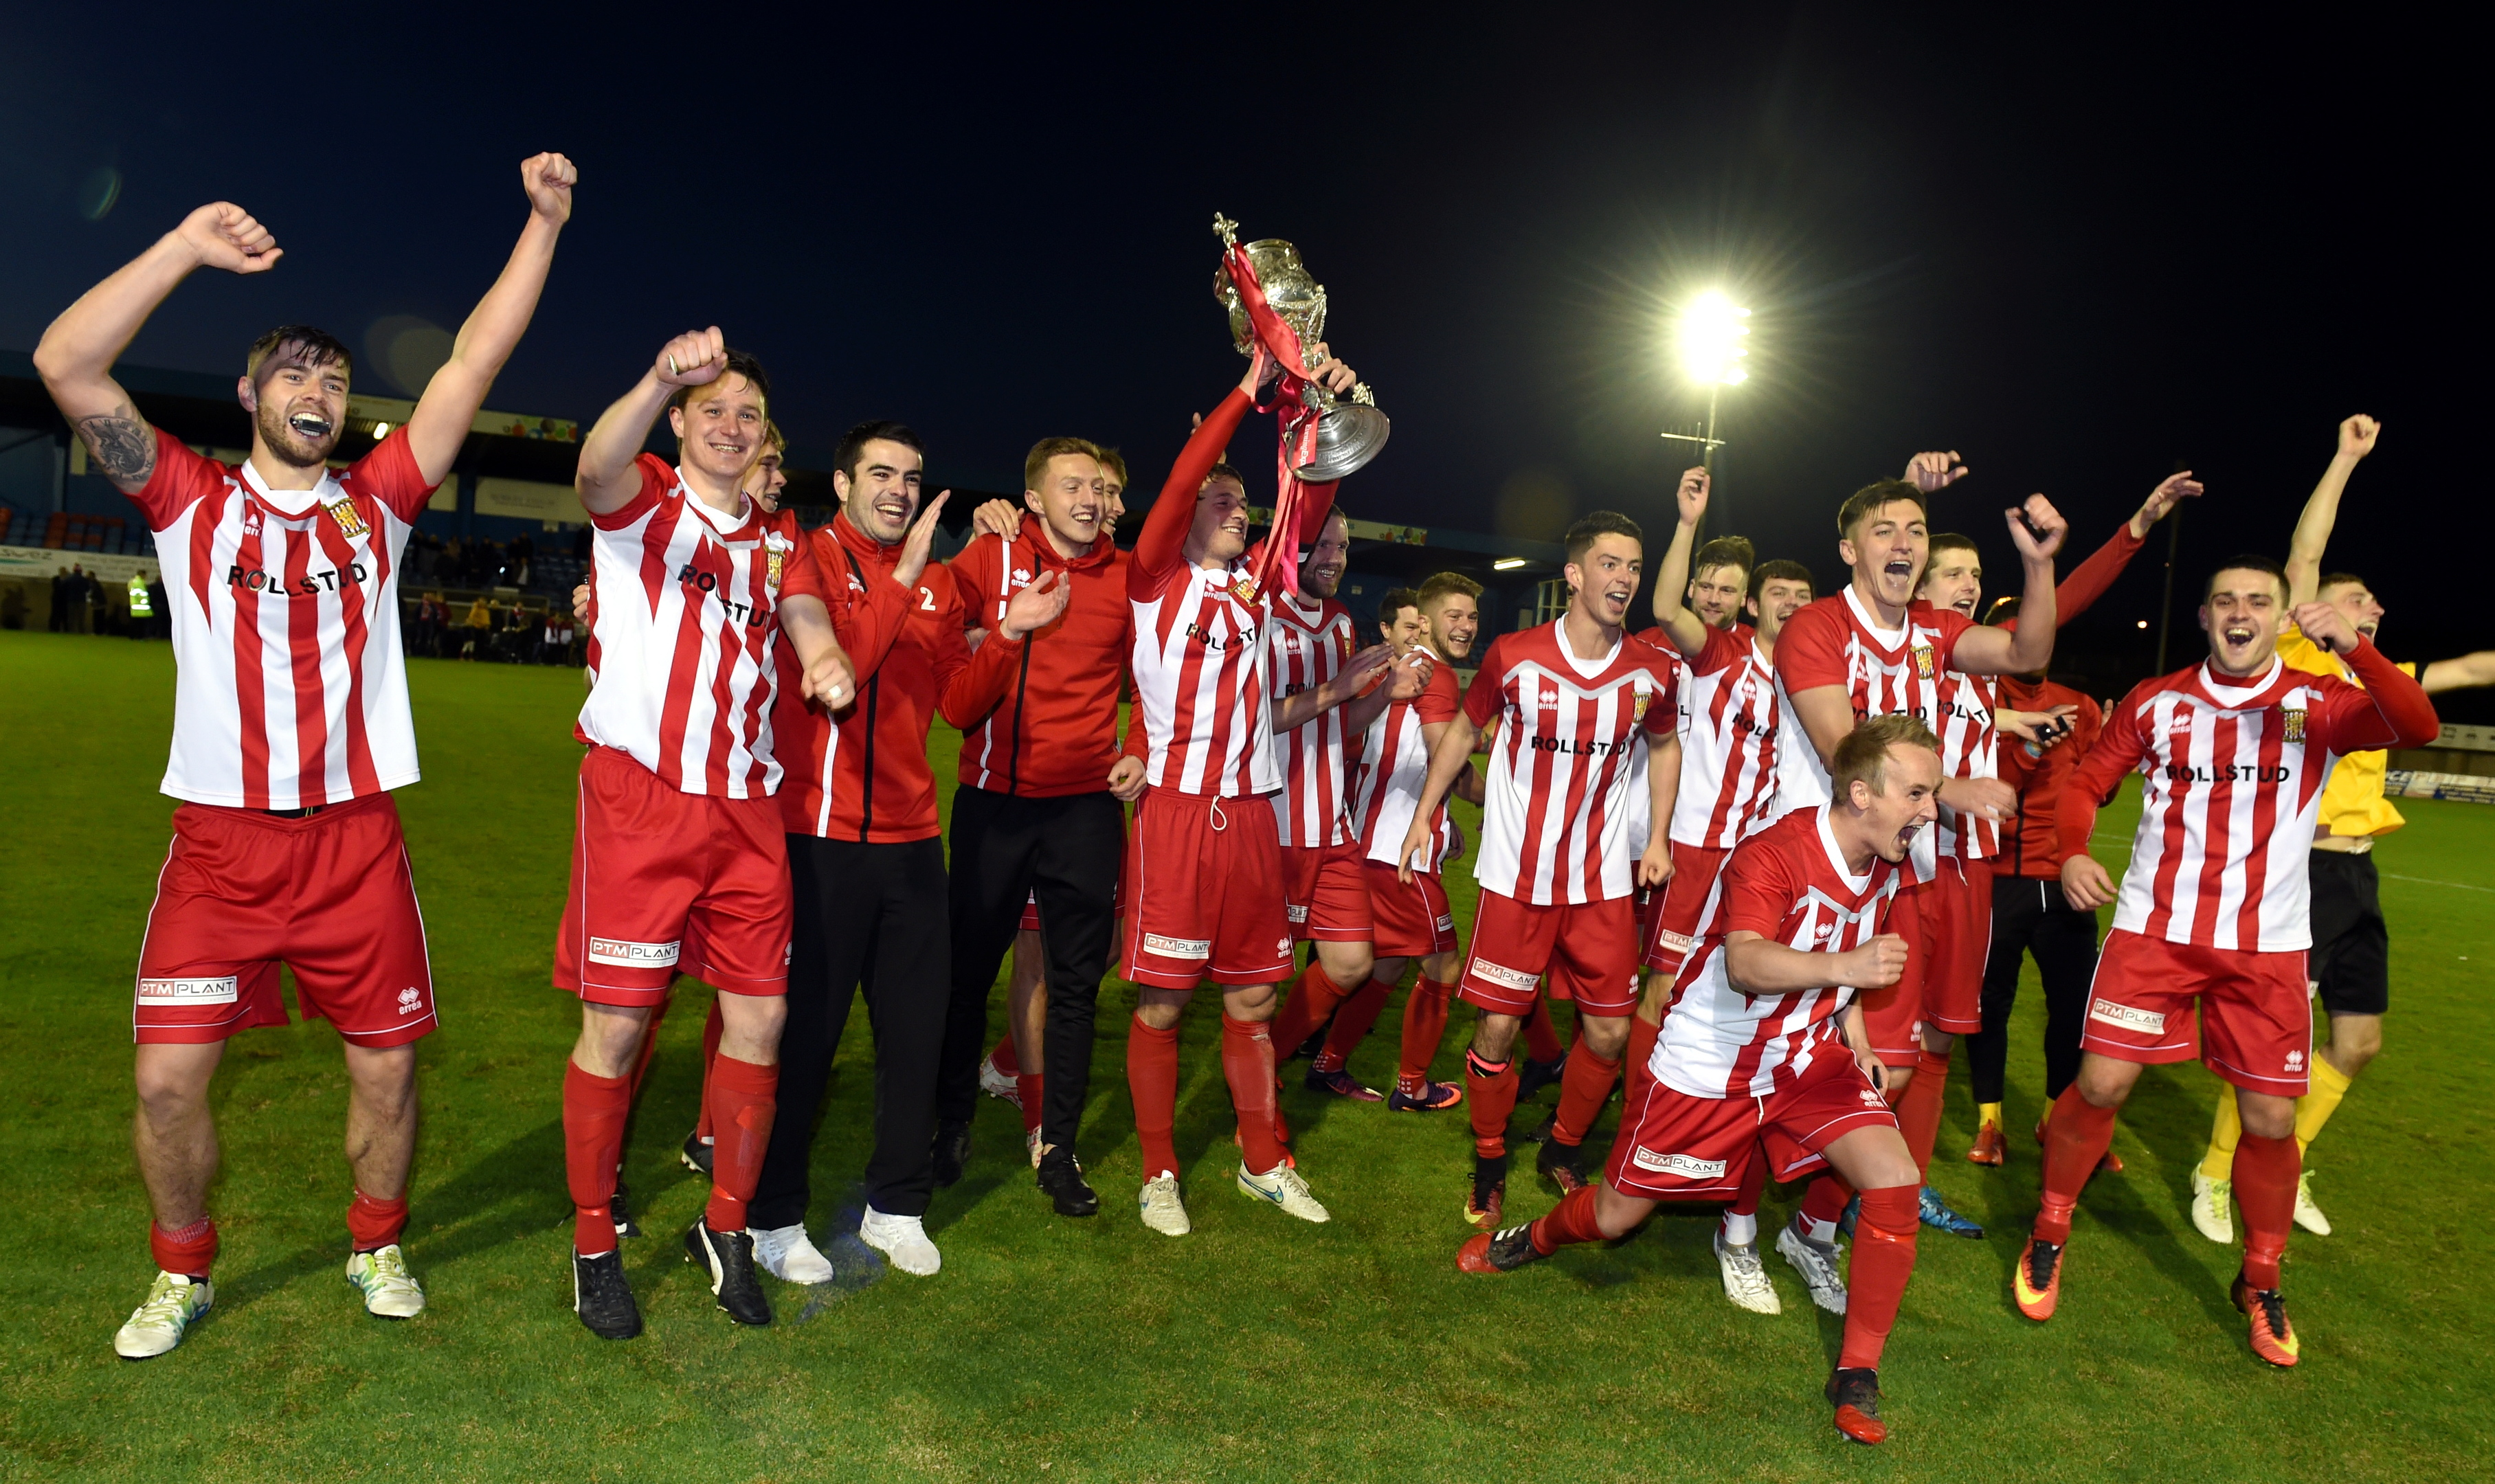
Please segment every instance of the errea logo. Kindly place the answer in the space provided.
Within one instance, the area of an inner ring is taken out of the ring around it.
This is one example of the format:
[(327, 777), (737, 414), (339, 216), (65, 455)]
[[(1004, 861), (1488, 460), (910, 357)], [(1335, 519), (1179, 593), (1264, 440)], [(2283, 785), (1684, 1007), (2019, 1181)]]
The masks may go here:
[(413, 985), (402, 989), (397, 998), (398, 1006), (402, 1013), (411, 1012), (422, 1003), (422, 995), (420, 990)]
[(2285, 1067), (2288, 1071), (2295, 1072), (2304, 1070), (2305, 1057), (2303, 1052), (2291, 1050), (2285, 1054)]

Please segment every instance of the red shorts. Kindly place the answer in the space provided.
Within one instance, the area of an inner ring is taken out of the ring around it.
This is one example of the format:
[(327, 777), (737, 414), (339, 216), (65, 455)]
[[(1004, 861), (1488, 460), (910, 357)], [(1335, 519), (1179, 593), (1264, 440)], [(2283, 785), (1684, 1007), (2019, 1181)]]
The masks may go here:
[(1522, 1016), (1531, 1013), (1541, 977), (1547, 970), (1554, 999), (1575, 999), (1581, 1015), (1630, 1016), (1639, 1002), (1634, 910), (1630, 897), (1582, 904), (1530, 905), (1486, 889), (1480, 893), (1470, 952), (1460, 983), (1459, 998), (1495, 1013)]
[(1990, 859), (1965, 860), (1944, 858), (1937, 863), (1937, 878), (1923, 890), (1921, 925), (1927, 956), (1923, 984), (1923, 1016), (1927, 1026), (1952, 1035), (1968, 1035), (1982, 1031), (1981, 992), (1991, 941), (1991, 886), (1994, 867)]
[[(2298, 1098), (2307, 1091), (2312, 1027), (2304, 950), (2259, 952), (2178, 944), (2119, 929), (2109, 932), (2098, 957), (2081, 1041), (2083, 1050), (2129, 1062), (2155, 1065), (2200, 1059), (2215, 1075), (2240, 1088), (2280, 1097)], [(2201, 1015), (2197, 1035), (2189, 1013), (2197, 1000)]]
[(678, 972), (689, 973), (723, 991), (753, 996), (785, 995), (793, 916), (785, 837), (777, 800), (680, 793), (620, 750), (598, 747), (583, 761), (577, 791), (575, 841), (568, 898), (556, 951), (552, 982), (591, 1003), (636, 1007), (662, 1004)]
[[(1887, 1067), (1911, 1068), (1920, 1054), (1926, 966), (1925, 900), (1936, 890), (1935, 882), (1903, 885), (1891, 909), (1888, 929), (1904, 939), (1909, 950), (1905, 970), (1897, 984), (1862, 993), (1864, 1017), (1864, 1028), (1873, 1050)], [(1954, 863), (1943, 861), (1940, 866), (1945, 875)]]
[(1126, 917), (1124, 975), (1142, 986), (1189, 991), (1205, 980), (1230, 986), (1278, 983), (1292, 976), (1292, 939), (1283, 897), (1283, 868), (1276, 821), (1270, 804), (1257, 797), (1218, 798), (1154, 788), (1146, 794), (1130, 839), (1126, 876), (1135, 885), (1135, 899)]
[(1372, 859), (1364, 863), (1372, 913), (1374, 955), (1379, 958), (1422, 958), (1454, 951), (1460, 946), (1450, 907), (1439, 875), (1416, 871), (1409, 885), (1400, 881), (1395, 867)]
[(377, 1048), (405, 1044), (431, 1033), (437, 1022), (424, 936), (394, 800), (379, 792), (297, 819), (258, 811), (183, 802), (173, 811), (173, 836), (142, 943), (135, 987), (134, 1030), (139, 1043), (218, 1042), (243, 1029), (289, 1024), (280, 990), (279, 965), (293, 969), (302, 1018), (328, 1020), (353, 1044)]
[(1281, 847), (1285, 908), (1295, 941), (1371, 942), (1374, 931), (1364, 849), (1356, 840), (1340, 845), (1322, 847)]
[(1825, 1167), (1824, 1150), (1838, 1138), (1863, 1127), (1897, 1127), (1883, 1095), (1872, 1088), (1840, 1039), (1830, 1038), (1796, 1082), (1766, 1097), (1703, 1098), (1682, 1093), (1660, 1082), (1645, 1064), (1634, 1067), (1605, 1179), (1617, 1190), (1649, 1199), (1725, 1199), (1737, 1194), (1750, 1159), (1766, 1158), (1770, 1179), (1787, 1182)]
[(1714, 900), (1716, 884), (1730, 850), (1675, 842), (1669, 848), (1676, 871), (1664, 887), (1661, 903), (1650, 907), (1641, 924), (1641, 964), (1646, 970), (1670, 975), (1678, 974), (1688, 951), (1696, 946), (1698, 926), (1704, 919), (1705, 909)]

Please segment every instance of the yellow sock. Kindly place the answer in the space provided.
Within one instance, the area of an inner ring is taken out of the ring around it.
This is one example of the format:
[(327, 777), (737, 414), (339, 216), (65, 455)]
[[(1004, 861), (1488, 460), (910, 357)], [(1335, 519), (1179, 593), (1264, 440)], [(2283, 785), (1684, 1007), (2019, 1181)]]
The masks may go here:
[(2222, 1083), (2210, 1138), (2200, 1172), (2209, 1180), (2231, 1180), (2233, 1159), (2241, 1129), (2234, 1090), (2232, 1085)]
[(2313, 1141), (2332, 1115), (2352, 1084), (2352, 1079), (2319, 1054), (2310, 1061), (2309, 1092), (2295, 1102), (2295, 1133), (2300, 1153)]
[(1987, 1125), (1997, 1128), (2003, 1125), (2002, 1103), (1998, 1102), (1988, 1102), (1979, 1104), (1979, 1118), (1980, 1126)]

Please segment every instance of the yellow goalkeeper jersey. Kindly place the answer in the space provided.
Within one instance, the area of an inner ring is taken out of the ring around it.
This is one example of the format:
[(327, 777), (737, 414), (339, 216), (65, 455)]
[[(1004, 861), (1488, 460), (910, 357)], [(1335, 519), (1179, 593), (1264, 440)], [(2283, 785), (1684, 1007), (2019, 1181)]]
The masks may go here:
[[(2333, 769), (2323, 795), (2320, 819), (2329, 834), (2340, 837), (2379, 836), (2404, 826), (2405, 819), (2384, 795), (2387, 754), (2377, 749), (2344, 756)], [(2331, 676), (2362, 686), (2344, 662), (2290, 625), (2282, 629), (2276, 651), (2284, 665), (2306, 673)], [(2415, 664), (2400, 664), (2397, 668), (2414, 677), (2418, 671)]]

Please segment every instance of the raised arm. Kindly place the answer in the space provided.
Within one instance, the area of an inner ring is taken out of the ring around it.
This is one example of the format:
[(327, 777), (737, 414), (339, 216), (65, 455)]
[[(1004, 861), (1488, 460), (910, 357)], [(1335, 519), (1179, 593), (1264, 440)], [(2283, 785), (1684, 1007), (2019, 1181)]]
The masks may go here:
[(2067, 534), (2067, 524), (2043, 494), (2031, 495), (2021, 508), (2005, 512), (2007, 527), (2021, 559), (2024, 577), (2018, 627), (2015, 630), (1977, 625), (1961, 633), (1953, 645), (1948, 666), (1968, 674), (2028, 674), (2044, 671), (2049, 663), (2056, 627), (2056, 611), (2053, 559)]
[(2285, 569), (2289, 581), (2289, 603), (2293, 605), (2310, 603), (2317, 596), (2322, 563), (2346, 484), (2356, 464), (2373, 451), (2382, 425), (2374, 418), (2358, 413), (2339, 424), (2337, 451), (2306, 501), (2295, 529)]
[(1186, 540), (1193, 520), (1198, 492), (1251, 404), (1254, 391), (1269, 363), (1260, 352), (1252, 360), (1248, 375), (1212, 413), (1200, 419), (1147, 516), (1133, 551), (1129, 572), (1155, 583), (1181, 566)]
[(2430, 663), (2421, 668), (2418, 682), (2428, 695), (2462, 689), (2495, 686), (2495, 650), (2478, 652), (2455, 659)]
[(1655, 579), (1652, 601), (1654, 619), (1683, 657), (1695, 660), (1706, 644), (1706, 623), (1684, 605), (1695, 534), (1702, 520), (1711, 492), (1710, 472), (1701, 466), (1684, 471), (1676, 493), (1679, 520)]
[(492, 385), (529, 325), (551, 263), (557, 237), (570, 215), (576, 171), (566, 156), (550, 152), (539, 154), (521, 165), (523, 186), (531, 203), (531, 214), (502, 273), (460, 328), (449, 359), (433, 375), (408, 422), (410, 448), (428, 485), (448, 475)]
[(102, 472), (126, 495), (142, 489), (155, 470), (156, 436), (109, 370), (155, 308), (195, 269), (207, 265), (242, 275), (270, 269), (284, 254), (268, 232), (238, 205), (220, 201), (200, 207), (139, 256), (82, 295), (48, 326), (33, 356), (34, 364), (50, 395)]
[(592, 514), (612, 513), (637, 497), (641, 484), (634, 464), (653, 424), (678, 387), (705, 384), (717, 378), (725, 368), (724, 338), (717, 325), (687, 332), (669, 341), (631, 389), (603, 412), (582, 443), (574, 483), (585, 509)]
[(2341, 757), (2356, 751), (2424, 746), (2436, 739), (2441, 726), (2426, 691), (2367, 642), (2333, 605), (2315, 602), (2297, 606), (2293, 615), (2304, 636), (2341, 658), (2364, 688), (2336, 693), (2315, 711), (2308, 729), (2315, 741)]

